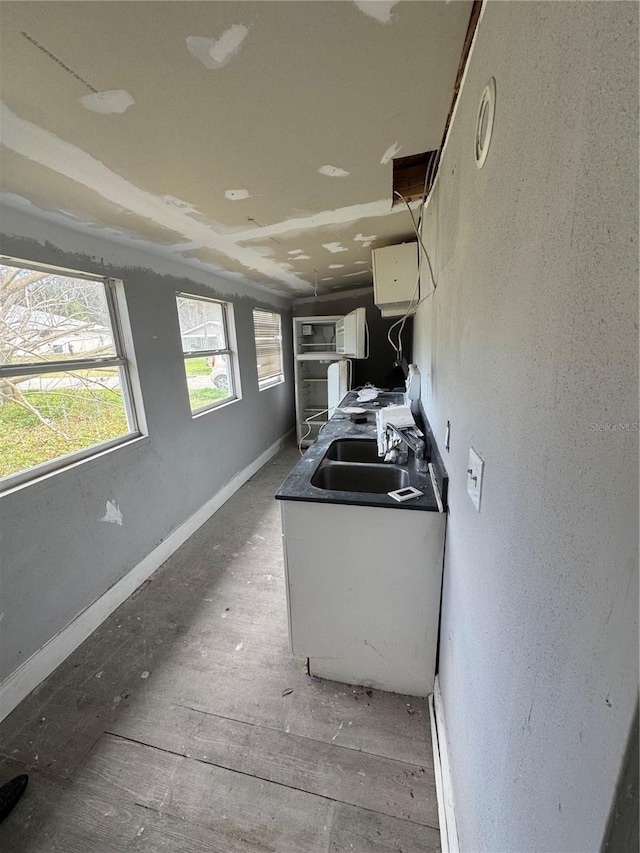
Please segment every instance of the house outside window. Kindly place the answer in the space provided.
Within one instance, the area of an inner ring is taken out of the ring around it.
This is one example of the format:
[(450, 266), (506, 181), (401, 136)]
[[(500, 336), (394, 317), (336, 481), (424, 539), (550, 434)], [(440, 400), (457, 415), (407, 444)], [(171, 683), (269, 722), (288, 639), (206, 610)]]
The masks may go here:
[(176, 295), (185, 372), (191, 410), (194, 415), (239, 398), (235, 353), (231, 346), (233, 327), (232, 304), (184, 293)]
[(122, 282), (93, 275), (1, 257), (0, 262), (0, 491), (17, 485), (139, 435), (121, 321), (124, 298)]
[(259, 389), (262, 390), (284, 382), (281, 322), (281, 318), (279, 314), (258, 309), (254, 309), (253, 314)]

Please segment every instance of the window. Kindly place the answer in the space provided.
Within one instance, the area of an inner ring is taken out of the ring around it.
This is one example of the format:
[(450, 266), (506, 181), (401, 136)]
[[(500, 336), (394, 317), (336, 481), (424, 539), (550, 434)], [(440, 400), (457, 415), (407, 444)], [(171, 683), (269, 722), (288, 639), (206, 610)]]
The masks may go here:
[(97, 276), (0, 257), (0, 442), (0, 489), (9, 487), (138, 435), (118, 310), (118, 300), (122, 298), (121, 283)]
[(233, 307), (228, 303), (184, 294), (177, 294), (177, 303), (186, 377), (192, 414), (210, 408), (236, 398), (234, 353), (230, 347), (230, 321)]
[(262, 390), (277, 384), (284, 382), (282, 349), (281, 318), (279, 314), (258, 309), (254, 309), (253, 313), (254, 331), (256, 350), (259, 389)]

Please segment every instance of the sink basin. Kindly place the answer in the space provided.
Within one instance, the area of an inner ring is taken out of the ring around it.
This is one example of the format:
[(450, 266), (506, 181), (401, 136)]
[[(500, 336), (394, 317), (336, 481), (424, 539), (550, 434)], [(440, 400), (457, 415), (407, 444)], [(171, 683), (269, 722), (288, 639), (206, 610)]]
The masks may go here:
[(377, 453), (377, 441), (364, 439), (339, 439), (332, 442), (326, 454), (325, 458), (331, 460), (346, 462), (378, 463), (382, 462)]
[(311, 480), (311, 484), (316, 487), (327, 490), (381, 494), (407, 486), (409, 482), (408, 472), (401, 467), (388, 464), (367, 464), (348, 462), (324, 462), (318, 469)]

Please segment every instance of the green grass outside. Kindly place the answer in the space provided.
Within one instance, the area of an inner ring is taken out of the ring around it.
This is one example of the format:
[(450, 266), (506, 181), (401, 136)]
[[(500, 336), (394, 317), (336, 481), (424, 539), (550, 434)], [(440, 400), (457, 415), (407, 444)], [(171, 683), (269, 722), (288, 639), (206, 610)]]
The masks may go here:
[[(93, 390), (61, 389), (46, 392), (29, 390), (23, 392), (25, 398), (57, 432), (42, 423), (35, 414), (16, 402), (9, 400), (0, 405), (0, 477), (5, 477), (125, 434), (129, 431), (121, 390), (97, 389)], [(192, 412), (229, 397), (228, 391), (212, 388), (190, 389), (189, 395)]]
[(92, 390), (62, 389), (58, 391), (24, 391), (24, 398), (60, 432), (53, 431), (40, 421), (36, 415), (14, 401), (5, 401), (0, 407), (0, 477), (4, 477), (43, 463), (125, 434), (129, 431), (121, 391), (103, 389)]
[(195, 358), (185, 358), (185, 369), (187, 376), (198, 375), (209, 375), (211, 371), (211, 367), (209, 363), (211, 357), (199, 357)]
[(217, 389), (213, 386), (211, 389), (207, 388), (201, 389), (189, 389), (189, 395), (192, 412), (203, 407), (215, 402), (223, 400), (229, 397), (229, 392), (225, 390)]

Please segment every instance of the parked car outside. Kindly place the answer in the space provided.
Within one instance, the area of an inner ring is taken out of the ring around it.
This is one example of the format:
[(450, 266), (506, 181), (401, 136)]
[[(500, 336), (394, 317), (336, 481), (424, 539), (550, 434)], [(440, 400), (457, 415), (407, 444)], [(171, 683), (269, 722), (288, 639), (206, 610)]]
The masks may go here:
[(216, 357), (212, 356), (210, 360), (211, 369), (210, 378), (212, 383), (217, 389), (227, 391), (229, 390), (229, 382), (226, 363), (222, 360), (216, 363)]

